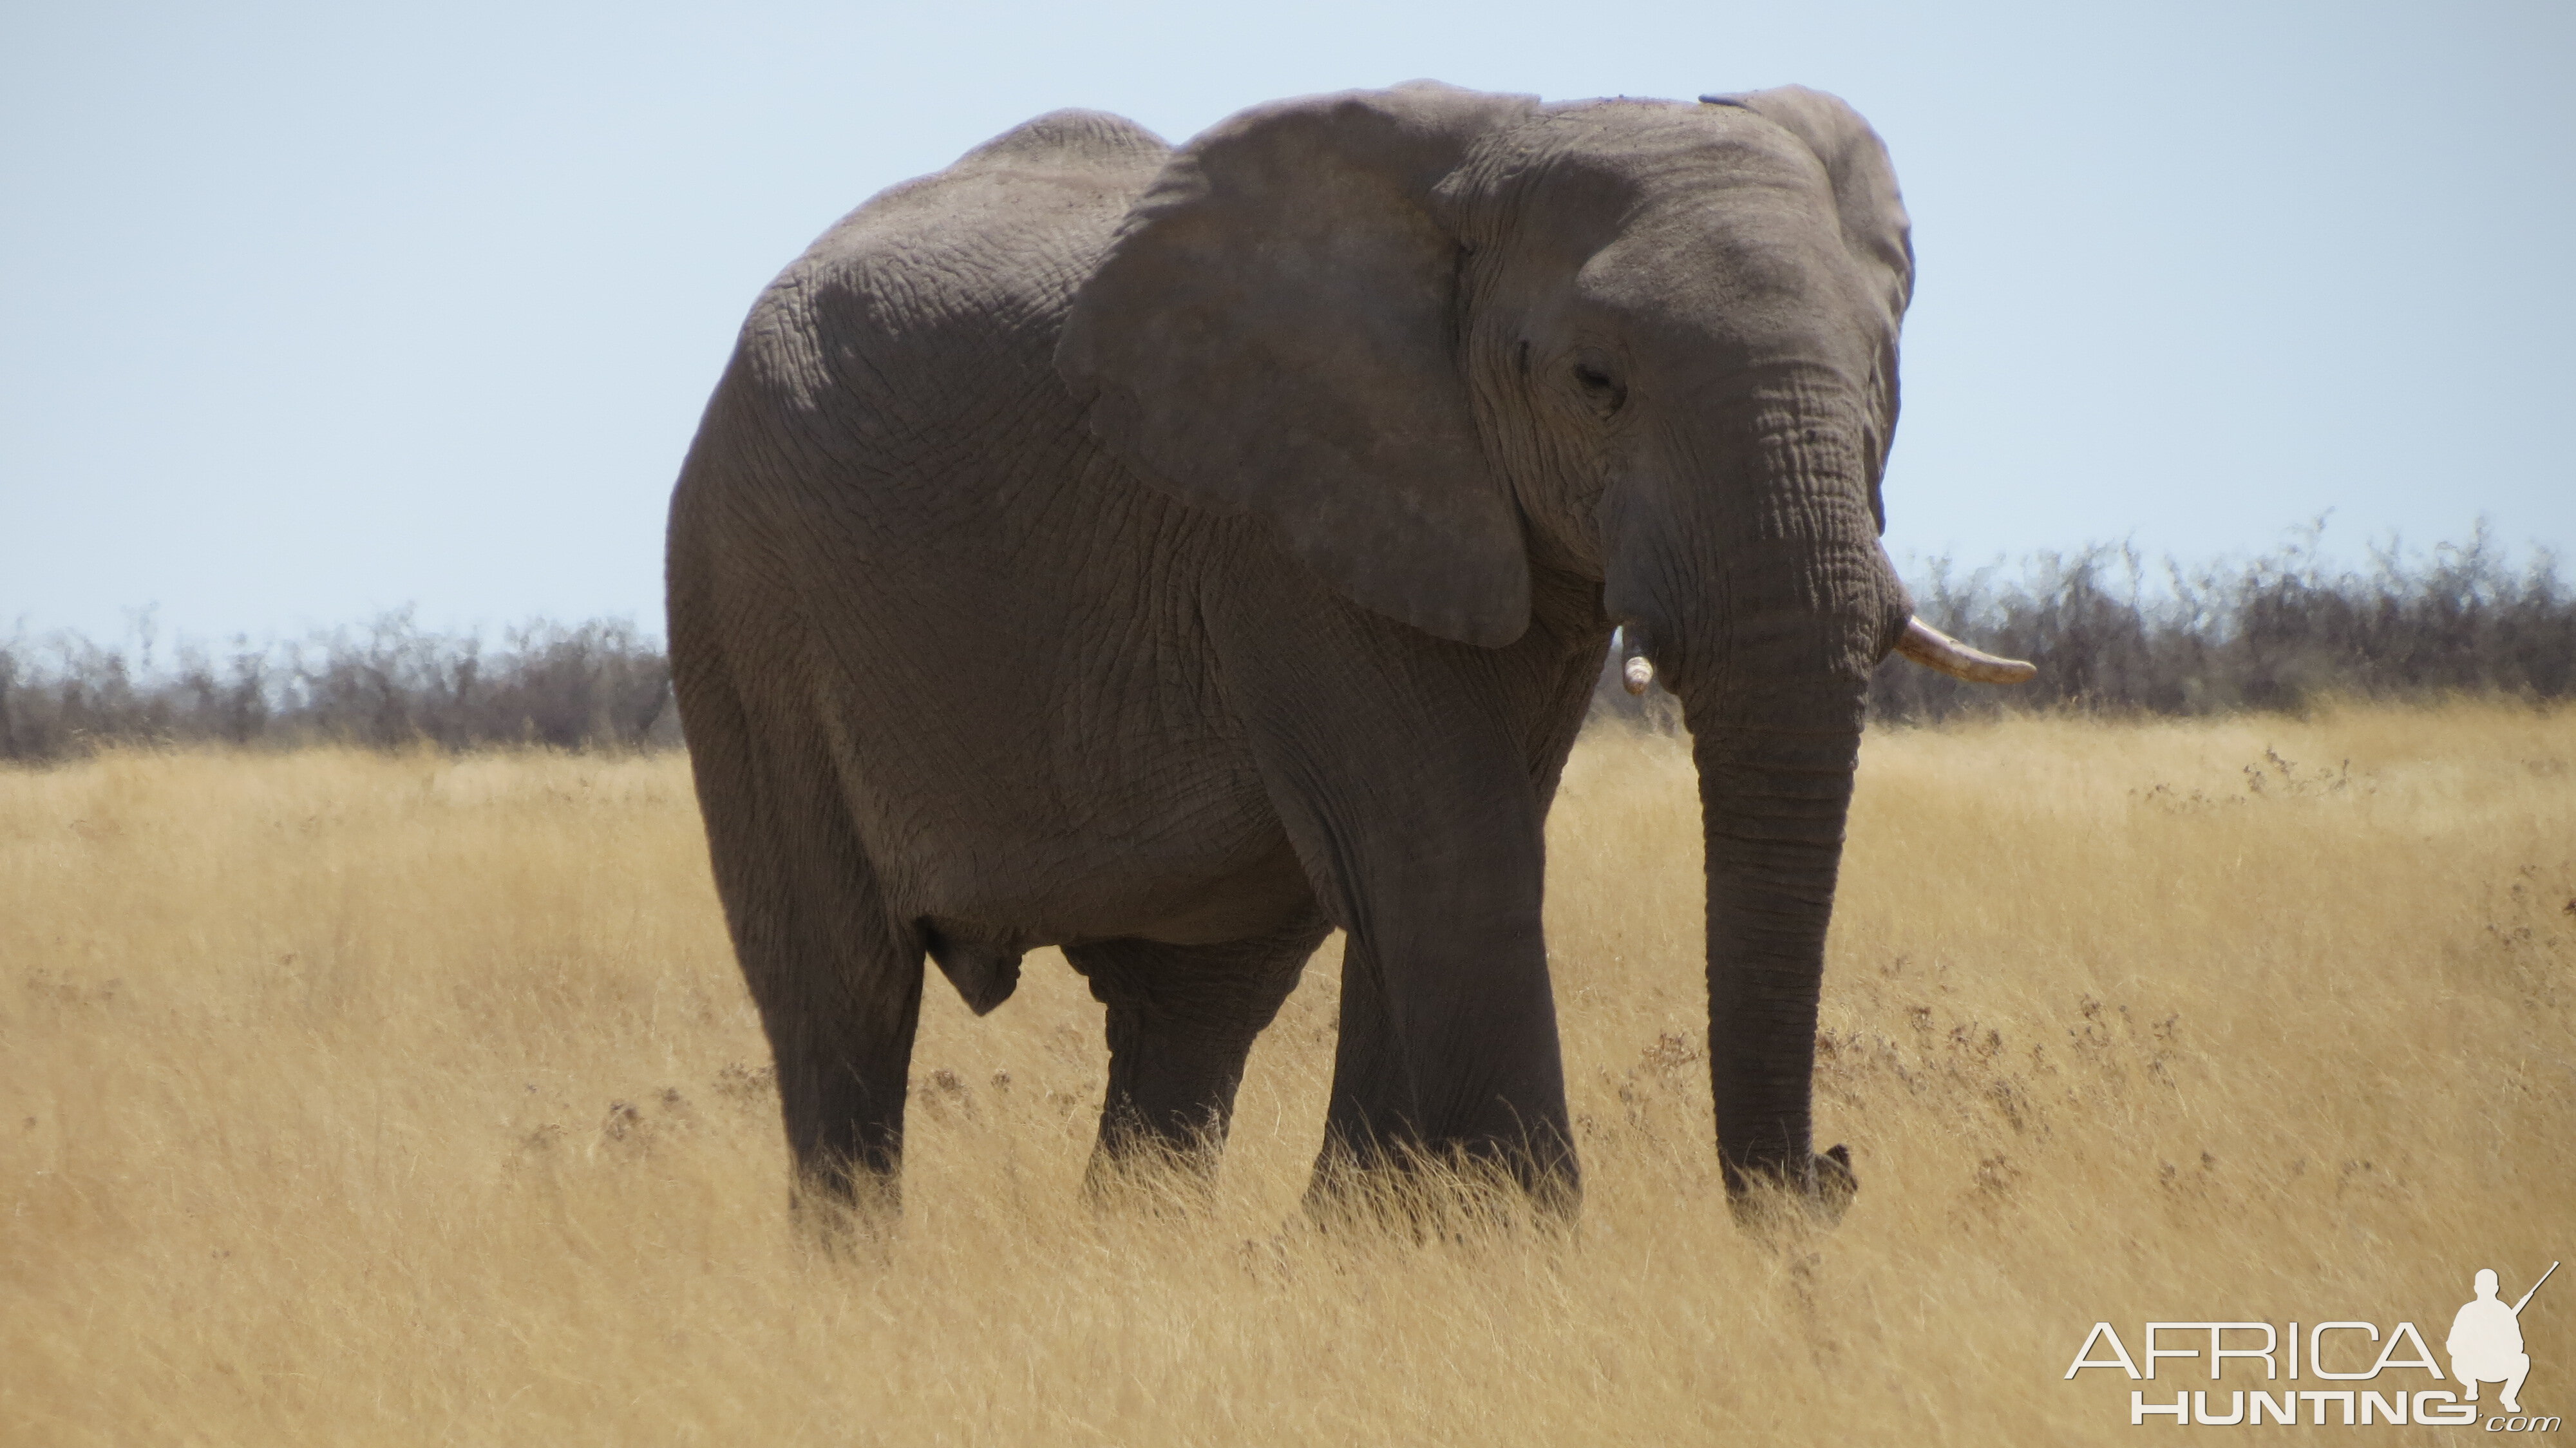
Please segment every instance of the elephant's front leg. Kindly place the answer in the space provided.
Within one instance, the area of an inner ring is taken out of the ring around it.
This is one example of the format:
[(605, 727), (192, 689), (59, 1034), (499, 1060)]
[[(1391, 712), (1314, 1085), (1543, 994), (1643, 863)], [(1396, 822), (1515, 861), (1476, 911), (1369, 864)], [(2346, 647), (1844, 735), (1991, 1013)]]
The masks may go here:
[[(1554, 1008), (1535, 907), (1523, 913), (1499, 893), (1450, 917), (1442, 937), (1385, 940), (1367, 925), (1353, 931), (1345, 944), (1339, 1034), (1324, 1148), (1309, 1201), (1320, 1206), (1344, 1170), (1402, 1168), (1417, 1154), (1496, 1164), (1551, 1209), (1571, 1209), (1579, 1188), (1579, 1169), (1571, 1142)], [(1410, 914), (1419, 900), (1374, 915)]]
[(1127, 939), (1068, 946), (1064, 953), (1108, 1009), (1109, 1079), (1089, 1181), (1096, 1192), (1121, 1162), (1157, 1153), (1208, 1168), (1224, 1139), (1250, 1047), (1297, 984), (1303, 963), (1330, 928), (1318, 916), (1268, 936), (1236, 942), (1186, 946)]
[(1278, 627), (1226, 664), (1226, 691), (1242, 714), (1267, 787), (1321, 901), (1347, 932), (1340, 1038), (1319, 1193), (1344, 1162), (1398, 1166), (1415, 1154), (1492, 1162), (1553, 1207), (1571, 1208), (1579, 1189), (1542, 928), (1543, 810), (1491, 656), (1343, 608), (1325, 629)]

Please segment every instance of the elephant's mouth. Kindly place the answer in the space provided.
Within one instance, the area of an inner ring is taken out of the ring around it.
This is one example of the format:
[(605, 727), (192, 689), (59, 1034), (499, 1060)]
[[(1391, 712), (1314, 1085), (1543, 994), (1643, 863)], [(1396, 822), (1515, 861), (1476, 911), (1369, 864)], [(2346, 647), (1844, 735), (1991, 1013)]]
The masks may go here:
[[(1912, 616), (1894, 650), (1912, 662), (1964, 681), (1992, 684), (2019, 684), (2032, 678), (2037, 671), (2032, 663), (1995, 656), (1966, 644)], [(1622, 629), (1622, 681), (1628, 693), (1641, 696), (1656, 677), (1653, 663), (1645, 654), (1638, 629)]]

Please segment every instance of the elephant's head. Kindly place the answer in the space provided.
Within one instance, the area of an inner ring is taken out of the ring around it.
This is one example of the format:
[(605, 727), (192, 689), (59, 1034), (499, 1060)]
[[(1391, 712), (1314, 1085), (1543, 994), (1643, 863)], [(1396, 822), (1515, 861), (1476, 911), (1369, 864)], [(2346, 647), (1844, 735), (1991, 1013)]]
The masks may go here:
[(1180, 151), (1130, 214), (1109, 259), (1078, 297), (1057, 361), (1103, 439), (1177, 496), (1265, 520), (1303, 562), (1358, 603), (1441, 636), (1487, 647), (1512, 645), (1529, 626), (1533, 568), (1600, 580), (1602, 605), (1684, 703), (1700, 776), (1706, 849), (1712, 1071), (1719, 1138), (1731, 1188), (1765, 1175), (1831, 1199), (1849, 1187), (1840, 1158), (1810, 1152), (1811, 1074), (1822, 961), (1869, 672), (1891, 648), (1970, 672), (1980, 658), (1921, 628), (1882, 548), (1879, 482), (1897, 412), (1897, 339), (1913, 278), (1907, 220), (1880, 140), (1838, 99), (1794, 87), (1695, 105), (1626, 100), (1555, 106), (1423, 84), (1268, 105), (1227, 121)]

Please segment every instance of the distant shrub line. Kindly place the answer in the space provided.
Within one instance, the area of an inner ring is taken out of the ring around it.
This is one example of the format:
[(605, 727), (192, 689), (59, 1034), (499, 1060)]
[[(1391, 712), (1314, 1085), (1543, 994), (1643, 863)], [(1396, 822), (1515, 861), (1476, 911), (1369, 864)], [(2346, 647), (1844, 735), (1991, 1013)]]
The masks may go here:
[(679, 736), (662, 646), (623, 621), (595, 621), (572, 627), (539, 620), (504, 632), (497, 648), (477, 636), (424, 631), (405, 610), (365, 627), (254, 647), (243, 640), (223, 652), (182, 645), (166, 663), (155, 663), (151, 642), (107, 648), (75, 635), (0, 641), (0, 760), (43, 761), (78, 755), (105, 743), (223, 743), (278, 748), (331, 741), (394, 749), (425, 743), (452, 749), (527, 743), (571, 749), (632, 749), (677, 745)]
[[(2517, 571), (2485, 532), (2410, 558), (2388, 549), (2358, 569), (2325, 561), (2312, 528), (2287, 547), (2249, 560), (2187, 568), (2169, 559), (2151, 567), (2134, 548), (2106, 544), (1968, 572), (1937, 559), (1910, 580), (1921, 616), (1981, 647), (2039, 665), (2038, 679), (2012, 690), (1967, 686), (1893, 659), (1874, 676), (1869, 701), (1873, 719), (1918, 723), (2009, 711), (2079, 710), (2166, 716), (2295, 709), (2324, 696), (2400, 699), (2475, 692), (2549, 701), (2576, 697), (2576, 599), (2545, 552)], [(150, 638), (113, 648), (70, 634), (0, 640), (0, 761), (39, 762), (77, 756), (103, 744), (219, 742), (268, 748), (332, 741), (373, 747), (535, 745), (599, 751), (674, 747), (681, 742), (661, 643), (623, 621), (533, 622), (504, 631), (500, 643), (421, 629), (406, 610), (357, 629), (223, 651), (183, 645), (158, 661)], [(1595, 715), (1672, 727), (1679, 711), (1661, 691), (1632, 699), (1607, 667), (1593, 697)]]
[[(1868, 705), (1873, 720), (1916, 723), (1998, 713), (2066, 710), (2168, 716), (2295, 710), (2326, 697), (2417, 699), (2470, 692), (2551, 701), (2576, 696), (2576, 596), (2560, 578), (2555, 557), (2542, 551), (2517, 571), (2482, 526), (2469, 540), (2410, 557), (2388, 547), (2360, 567), (2335, 564), (2319, 552), (2322, 524), (2302, 530), (2286, 547), (2249, 559), (2189, 567), (2169, 558), (2152, 565), (2133, 547), (2111, 544), (2029, 556), (2011, 573), (1997, 566), (1963, 573), (1947, 558), (1914, 570), (1908, 580), (1919, 617), (1992, 653), (2032, 661), (2037, 678), (2009, 689), (1962, 683), (1891, 657), (1873, 676)], [(1632, 700), (1607, 668), (1595, 691), (1595, 712), (1670, 725), (1678, 710), (1667, 695)]]

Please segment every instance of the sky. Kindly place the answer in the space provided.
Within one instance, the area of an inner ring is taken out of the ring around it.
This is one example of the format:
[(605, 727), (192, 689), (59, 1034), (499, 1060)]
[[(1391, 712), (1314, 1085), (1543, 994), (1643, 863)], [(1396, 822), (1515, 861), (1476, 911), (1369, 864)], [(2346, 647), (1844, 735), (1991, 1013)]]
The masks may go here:
[(1264, 99), (1427, 78), (1556, 100), (1619, 94), (1684, 98), (1796, 81), (1843, 95), (1888, 141), (1915, 225), (1918, 283), (1904, 338), (1905, 412), (1886, 479), (1891, 553), (1970, 565), (2106, 540), (2196, 561), (2266, 550), (2323, 514), (2330, 553), (2463, 539), (2482, 517), (2500, 542), (2576, 553), (2576, 471), (2562, 445), (2575, 395), (2576, 7), (2561, 3), (2115, 5), (1304, 0), (1294, 4), (839, 4), (43, 5), (15, 0), (0, 19), (0, 636), (124, 635), (146, 609), (165, 636), (290, 636), (410, 607), (433, 629), (623, 616), (659, 633), (661, 532), (670, 483), (746, 308), (762, 285), (843, 212), (1026, 118), (1066, 105), (1122, 112), (1176, 141)]

